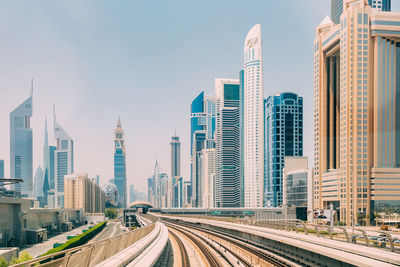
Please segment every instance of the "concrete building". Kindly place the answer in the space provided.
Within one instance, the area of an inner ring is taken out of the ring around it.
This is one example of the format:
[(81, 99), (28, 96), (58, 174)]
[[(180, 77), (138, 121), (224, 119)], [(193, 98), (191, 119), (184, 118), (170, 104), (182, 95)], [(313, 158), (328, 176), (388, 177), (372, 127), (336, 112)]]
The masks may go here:
[(35, 200), (31, 199), (2, 197), (0, 199), (0, 214), (6, 214), (9, 216), (0, 216), (0, 246), (21, 246), (28, 243), (31, 244), (43, 242), (47, 239), (47, 235), (71, 230), (72, 225), (79, 226), (82, 222), (82, 210), (73, 209), (75, 210), (67, 209), (49, 209), (35, 208)]
[(191, 186), (191, 181), (184, 181), (183, 184), (183, 207), (190, 207), (192, 202), (192, 191), (193, 193)]
[(265, 170), (264, 205), (268, 207), (276, 207), (282, 204), (282, 170), (285, 166), (285, 162), (284, 158), (287, 156), (303, 156), (303, 98), (293, 93), (282, 93), (268, 97), (265, 102)]
[(345, 0), (343, 13), (339, 24), (335, 24), (327, 16), (316, 29), (316, 36), (314, 44), (314, 202), (314, 208), (328, 208), (331, 204), (338, 210), (339, 220), (350, 225), (357, 222), (368, 224), (375, 214), (385, 207), (395, 209), (400, 204), (400, 134), (400, 122), (395, 115), (400, 113), (400, 76), (397, 70), (400, 66), (400, 42), (400, 13), (382, 12), (368, 6), (367, 1), (353, 0)]
[(243, 106), (242, 118), (243, 126), (243, 164), (244, 196), (244, 206), (254, 208), (263, 206), (264, 176), (264, 102), (263, 79), (262, 45), (261, 32), (261, 24), (256, 24), (247, 34), (244, 44), (243, 89)]
[(214, 141), (216, 108), (215, 97), (211, 96), (205, 96), (204, 91), (203, 91), (192, 101), (191, 108), (191, 172), (192, 206), (197, 207), (202, 198), (200, 191), (201, 183), (201, 174), (199, 166), (200, 162), (200, 153), (205, 148), (214, 148), (215, 146)]
[(313, 213), (312, 214), (313, 209), (312, 205), (313, 201), (312, 195), (313, 191), (312, 181), (313, 183), (312, 174), (312, 170), (308, 166), (308, 157), (292, 157), (288, 156), (290, 157), (285, 157), (285, 166), (282, 171), (283, 171), (283, 206), (295, 207), (297, 210), (296, 214), (298, 214), (297, 219), (306, 220), (310, 222), (312, 221)]
[(10, 113), (10, 178), (22, 179), (24, 182), (13, 185), (12, 188), (21, 192), (22, 195), (27, 197), (32, 196), (33, 186), (33, 157), (32, 159), (33, 144), (32, 129), (30, 123), (32, 112), (33, 84), (32, 86), (31, 95), (20, 105)]
[(124, 137), (124, 131), (121, 124), (120, 119), (118, 119), (117, 126), (114, 132), (115, 135), (114, 140), (114, 183), (118, 189), (119, 197), (119, 206), (125, 208), (127, 204), (127, 195), (126, 172), (126, 155)]
[(235, 79), (215, 79), (215, 92), (217, 103), (216, 130), (215, 134), (216, 152), (216, 164), (215, 189), (214, 196), (215, 207), (239, 207), (243, 206), (243, 186), (240, 174), (241, 163), (240, 158), (240, 85), (239, 80)]
[(198, 199), (198, 207), (207, 208), (214, 207), (215, 203), (214, 200), (216, 168), (216, 148), (206, 148), (201, 151), (200, 157), (200, 162), (199, 166), (201, 175), (201, 182), (199, 190), (200, 191), (201, 199)]
[(104, 212), (105, 206), (105, 193), (96, 182), (91, 179), (90, 180), (85, 172), (80, 174), (66, 175), (64, 181), (64, 207), (67, 209), (82, 209), (86, 213), (100, 213)]
[[(340, 23), (340, 17), (343, 12), (343, 0), (331, 0), (331, 19), (333, 23), (338, 24)], [(368, 0), (368, 3), (371, 7), (380, 11), (391, 11), (391, 0)]]
[(178, 201), (179, 196), (175, 194), (175, 184), (179, 179), (181, 172), (181, 144), (179, 140), (179, 137), (175, 135), (171, 139), (170, 145), (171, 147), (171, 176), (170, 176), (172, 180), (172, 204), (173, 206), (178, 203), (179, 203), (179, 199)]
[(64, 176), (74, 173), (74, 144), (72, 138), (68, 134), (61, 126), (57, 121), (56, 117), (55, 106), (54, 104), (54, 136), (56, 140), (56, 148), (54, 151), (54, 159), (55, 167), (54, 172), (55, 176), (54, 183), (55, 181), (54, 200), (55, 202), (50, 205), (58, 208), (64, 207)]

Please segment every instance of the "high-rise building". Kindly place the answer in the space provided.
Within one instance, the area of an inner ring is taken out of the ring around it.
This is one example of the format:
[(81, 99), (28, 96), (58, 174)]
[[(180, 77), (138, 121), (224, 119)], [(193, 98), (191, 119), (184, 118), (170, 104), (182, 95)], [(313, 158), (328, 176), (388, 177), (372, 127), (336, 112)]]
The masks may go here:
[(184, 204), (183, 193), (184, 188), (183, 187), (183, 178), (181, 177), (174, 177), (173, 180), (174, 178), (173, 185), (174, 183), (173, 192), (174, 197), (173, 202), (174, 200), (172, 208), (173, 207), (178, 208), (182, 208)]
[(4, 160), (0, 160), (0, 178), (4, 178)]
[(198, 207), (207, 208), (214, 208), (214, 200), (216, 168), (216, 148), (206, 148), (201, 151), (199, 159), (200, 161), (199, 168), (201, 175), (201, 181), (199, 189), (199, 192), (202, 199), (198, 199)]
[(43, 169), (39, 166), (36, 171), (34, 178), (33, 187), (33, 194), (34, 198), (43, 197), (43, 184), (44, 180)]
[(48, 132), (47, 123), (47, 119), (46, 117), (45, 124), (44, 140), (43, 151), (43, 181), (47, 183), (46, 188), (48, 185), (48, 189), (55, 189), (55, 165), (54, 158), (56, 147), (54, 146), (49, 146), (48, 143)]
[(211, 148), (215, 147), (214, 141), (215, 123), (215, 98), (211, 96), (205, 96), (203, 91), (194, 99), (191, 105), (191, 169), (192, 207), (197, 207), (202, 197), (200, 193), (201, 179), (201, 175), (199, 167), (200, 155), (201, 151), (205, 148)]
[[(73, 140), (57, 121), (56, 117), (55, 106), (54, 107), (54, 136), (56, 140), (56, 149), (54, 150), (54, 154), (55, 172), (54, 170), (55, 178), (54, 180), (55, 184), (55, 196), (56, 200), (55, 207), (63, 207), (64, 199), (64, 176), (67, 175), (72, 174), (74, 170), (74, 151)], [(49, 152), (49, 153), (51, 157), (51, 152)], [(50, 180), (51, 182), (51, 175)]]
[(67, 209), (82, 209), (86, 213), (99, 213), (104, 212), (105, 206), (105, 193), (97, 183), (91, 179), (90, 180), (85, 172), (80, 174), (76, 174), (66, 175), (64, 181), (64, 207)]
[(115, 135), (114, 140), (114, 183), (118, 189), (119, 197), (119, 206), (125, 208), (127, 204), (127, 200), (126, 169), (126, 155), (124, 139), (124, 131), (121, 124), (120, 119), (118, 119), (117, 126), (114, 132)]
[(98, 175), (96, 175), (95, 180), (98, 185), (100, 185), (100, 176)]
[(293, 157), (289, 156), (284, 158), (285, 164), (285, 168), (282, 170), (283, 174), (283, 205), (290, 207), (296, 207), (297, 218), (302, 220), (311, 222), (313, 217), (312, 200), (312, 190), (313, 192), (312, 183), (312, 170), (308, 168), (308, 157)]
[(391, 209), (398, 208), (400, 184), (400, 119), (395, 115), (400, 113), (400, 73), (396, 70), (400, 69), (400, 43), (398, 38), (400, 34), (400, 13), (382, 12), (374, 10), (367, 6), (365, 1), (345, 1), (341, 24), (334, 24), (327, 16), (316, 29), (316, 37), (314, 43), (314, 189), (314, 208), (328, 208), (331, 204), (338, 210), (339, 220), (350, 225), (356, 222), (362, 223), (374, 218), (374, 213), (380, 211), (384, 208)]
[(33, 146), (32, 129), (30, 124), (30, 120), (32, 116), (32, 100), (33, 88), (30, 97), (26, 99), (23, 103), (10, 113), (10, 178), (15, 178), (22, 179), (23, 182), (14, 185), (14, 189), (21, 192), (21, 196), (31, 196), (33, 189), (33, 163), (32, 152)]
[[(331, 19), (333, 23), (338, 24), (340, 23), (340, 17), (343, 12), (343, 0), (331, 0)], [(391, 11), (391, 0), (368, 0), (368, 2), (369, 6), (380, 11)]]
[(371, 7), (376, 9), (380, 11), (391, 11), (391, 0), (368, 0), (368, 2)]
[(170, 143), (171, 147), (171, 177), (181, 176), (180, 175), (180, 168), (181, 160), (180, 145), (179, 136), (175, 136), (177, 135), (173, 136)]
[(131, 203), (135, 201), (135, 190), (133, 185), (131, 184), (129, 188), (129, 197), (130, 195), (129, 200), (130, 204)]
[(215, 195), (215, 207), (239, 207), (243, 205), (242, 187), (240, 173), (240, 121), (240, 89), (239, 80), (235, 79), (215, 79), (215, 92), (217, 103), (216, 130), (215, 134), (216, 150), (216, 162)]
[(282, 204), (282, 170), (284, 166), (286, 156), (303, 156), (303, 98), (293, 93), (282, 93), (267, 98), (265, 102), (265, 171), (264, 206), (276, 207)]
[(263, 75), (262, 49), (261, 30), (261, 24), (256, 24), (247, 34), (244, 44), (243, 89), (243, 110), (242, 114), (243, 130), (243, 169), (244, 191), (244, 207), (262, 207), (263, 203), (264, 173), (264, 120)]

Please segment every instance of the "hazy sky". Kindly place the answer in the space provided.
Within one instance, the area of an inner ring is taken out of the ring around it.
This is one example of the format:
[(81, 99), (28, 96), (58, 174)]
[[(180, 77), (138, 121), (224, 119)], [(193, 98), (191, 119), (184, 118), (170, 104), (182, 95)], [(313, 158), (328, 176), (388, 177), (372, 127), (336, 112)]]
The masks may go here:
[[(29, 96), (31, 76), (35, 79), (32, 124), (34, 131), (34, 171), (43, 160), (42, 149), (45, 116), (49, 118), (49, 141), (54, 144), (52, 129), (52, 103), (56, 102), (57, 120), (75, 141), (75, 170), (87, 172), (92, 177), (99, 173), (102, 184), (113, 176), (113, 132), (119, 115), (126, 133), (127, 167), (128, 186), (133, 183), (140, 191), (146, 191), (146, 180), (152, 173), (157, 158), (163, 171), (170, 173), (170, 139), (176, 129), (182, 144), (182, 175), (189, 179), (190, 161), (189, 155), (190, 143), (190, 102), (203, 89), (209, 94), (214, 94), (214, 78), (237, 78), (242, 66), (243, 42), (248, 31), (254, 24), (262, 23), (264, 70), (264, 91), (266, 96), (282, 91), (293, 91), (304, 97), (305, 111), (304, 138), (305, 156), (312, 156), (313, 55), (312, 50), (316, 27), (330, 11), (330, 0), (244, 1), (234, 0), (170, 1), (166, 0), (152, 1), (9, 1), (0, 1), (0, 159), (5, 159), (5, 175), (9, 176), (9, 113)], [(392, 1), (394, 11), (399, 11), (399, 0)]]

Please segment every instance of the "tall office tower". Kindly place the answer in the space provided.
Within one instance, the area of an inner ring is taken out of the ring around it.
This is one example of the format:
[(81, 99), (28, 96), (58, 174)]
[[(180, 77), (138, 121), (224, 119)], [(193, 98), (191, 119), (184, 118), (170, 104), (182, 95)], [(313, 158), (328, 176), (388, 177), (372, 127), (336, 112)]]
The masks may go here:
[(343, 12), (343, 0), (331, 0), (331, 19), (335, 24), (339, 24), (340, 22), (340, 17)]
[(380, 11), (391, 11), (391, 0), (368, 0), (368, 3), (371, 7), (376, 9)]
[(174, 179), (173, 183), (174, 185), (172, 189), (173, 191), (174, 198), (172, 207), (177, 208), (182, 208), (184, 204), (183, 197), (183, 189), (184, 191), (183, 184), (183, 178), (181, 177), (175, 177), (172, 179)]
[(190, 207), (190, 206), (192, 202), (192, 190), (191, 181), (184, 181), (183, 184), (183, 206), (181, 207)]
[(331, 204), (338, 209), (339, 220), (349, 225), (356, 221), (363, 222), (373, 218), (374, 213), (382, 210), (384, 206), (388, 208), (398, 207), (400, 185), (400, 149), (400, 118), (395, 115), (400, 113), (400, 73), (396, 70), (400, 69), (400, 43), (398, 38), (400, 34), (400, 13), (382, 12), (371, 9), (365, 1), (345, 1), (344, 11), (340, 24), (336, 25), (326, 17), (316, 29), (316, 37), (314, 43), (314, 186), (314, 208), (327, 208)]
[(55, 189), (55, 165), (54, 158), (56, 147), (54, 146), (49, 146), (48, 143), (48, 134), (47, 121), (47, 117), (45, 120), (44, 145), (43, 146), (43, 181), (48, 183), (48, 189)]
[(98, 185), (100, 185), (100, 176), (98, 175), (96, 175), (95, 180)]
[(131, 184), (129, 188), (129, 197), (130, 195), (129, 200), (130, 204), (131, 203), (135, 201), (135, 190), (133, 185)]
[(244, 207), (262, 207), (263, 202), (264, 174), (264, 114), (263, 81), (261, 25), (257, 23), (249, 32), (246, 37), (244, 45), (244, 62), (243, 85), (243, 136), (243, 157), (244, 203)]
[(126, 176), (126, 155), (124, 139), (124, 134), (125, 134), (120, 121), (120, 118), (118, 118), (117, 126), (114, 132), (115, 135), (114, 140), (114, 147), (115, 145), (114, 154), (114, 183), (118, 189), (119, 197), (119, 207), (125, 208), (127, 204), (127, 199)]
[[(333, 23), (338, 24), (340, 23), (340, 17), (343, 12), (343, 0), (331, 0), (331, 19)], [(369, 6), (380, 11), (391, 11), (391, 0), (368, 0), (368, 2)]]
[(215, 98), (211, 96), (205, 96), (203, 91), (194, 99), (191, 105), (191, 174), (192, 196), (192, 207), (198, 207), (198, 202), (201, 198), (199, 187), (201, 186), (201, 175), (199, 167), (199, 158), (201, 151), (205, 148), (211, 148), (215, 147), (214, 141), (215, 123)]
[(180, 145), (179, 136), (176, 136), (176, 135), (172, 137), (170, 145), (171, 145), (171, 177), (181, 176), (180, 175), (180, 166), (181, 160)]
[(16, 191), (20, 191), (22, 196), (31, 196), (33, 188), (33, 163), (32, 152), (33, 146), (32, 129), (30, 125), (30, 120), (32, 116), (32, 100), (33, 88), (32, 88), (30, 97), (26, 99), (23, 103), (10, 113), (10, 178), (16, 178), (21, 179), (24, 181), (13, 186)]
[(40, 165), (36, 171), (34, 178), (33, 185), (33, 194), (34, 198), (38, 199), (38, 197), (42, 197), (43, 195), (43, 183), (44, 179), (43, 170)]
[(54, 136), (56, 140), (56, 148), (54, 152), (55, 172), (55, 202), (56, 200), (55, 207), (63, 207), (64, 201), (64, 176), (67, 175), (72, 174), (74, 170), (74, 159), (73, 155), (74, 153), (73, 140), (61, 126), (57, 121), (56, 117), (55, 106), (54, 104)]
[(267, 98), (265, 102), (265, 171), (264, 206), (271, 206), (276, 207), (282, 204), (282, 196), (283, 192), (282, 183), (282, 171), (285, 166), (285, 157), (290, 156), (303, 156), (303, 98), (293, 93), (282, 93)]
[(0, 160), (0, 178), (4, 178), (4, 160)]
[(148, 202), (154, 206), (155, 206), (154, 195), (154, 184), (153, 177), (147, 179), (147, 194)]
[(240, 87), (239, 80), (235, 79), (215, 79), (215, 92), (217, 103), (216, 130), (215, 134), (216, 150), (216, 167), (215, 190), (215, 207), (238, 207), (242, 206), (242, 202), (240, 171), (240, 124)]
[(207, 208), (213, 208), (214, 206), (215, 179), (216, 173), (216, 148), (204, 148), (200, 154), (200, 164), (201, 182), (199, 189), (201, 199), (198, 199), (198, 207)]

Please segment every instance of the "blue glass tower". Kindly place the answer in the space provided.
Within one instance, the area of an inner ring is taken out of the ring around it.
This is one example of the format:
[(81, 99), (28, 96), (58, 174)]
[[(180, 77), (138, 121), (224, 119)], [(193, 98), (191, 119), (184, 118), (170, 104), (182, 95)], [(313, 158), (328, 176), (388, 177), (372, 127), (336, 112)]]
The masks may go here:
[(284, 160), (285, 156), (303, 156), (303, 98), (293, 93), (282, 93), (268, 97), (265, 101), (265, 175), (264, 206), (278, 206), (282, 204), (282, 170), (284, 167)]
[(23, 182), (15, 185), (15, 190), (20, 191), (22, 196), (31, 196), (33, 187), (33, 167), (32, 150), (33, 144), (32, 129), (30, 125), (30, 121), (32, 114), (32, 91), (31, 96), (10, 113), (10, 178), (18, 178), (23, 180)]
[(114, 132), (115, 136), (114, 141), (114, 148), (115, 146), (114, 155), (114, 183), (118, 190), (119, 197), (118, 206), (124, 208), (126, 207), (127, 203), (127, 199), (126, 176), (126, 159), (124, 139), (124, 132), (119, 118), (118, 120), (117, 127)]
[(211, 148), (215, 146), (214, 141), (216, 105), (215, 104), (215, 97), (205, 96), (204, 91), (203, 91), (192, 101), (191, 108), (191, 173), (192, 195), (192, 206), (197, 207), (199, 203), (198, 200), (201, 199), (200, 194), (199, 186), (201, 183), (201, 175), (199, 165), (199, 155), (204, 148)]

